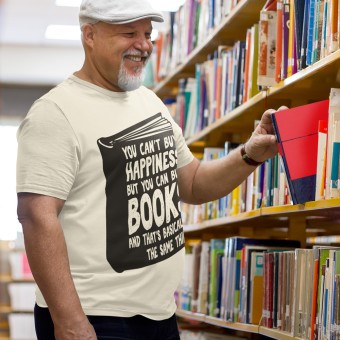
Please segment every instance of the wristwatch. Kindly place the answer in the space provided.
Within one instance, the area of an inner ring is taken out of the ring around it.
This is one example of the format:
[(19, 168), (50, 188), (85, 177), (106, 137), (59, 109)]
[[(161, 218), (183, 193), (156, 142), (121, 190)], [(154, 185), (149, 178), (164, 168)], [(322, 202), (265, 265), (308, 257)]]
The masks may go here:
[(241, 156), (244, 161), (249, 165), (254, 166), (258, 166), (262, 164), (264, 162), (260, 162), (256, 161), (247, 155), (245, 148), (245, 144), (243, 144), (240, 151), (241, 152)]

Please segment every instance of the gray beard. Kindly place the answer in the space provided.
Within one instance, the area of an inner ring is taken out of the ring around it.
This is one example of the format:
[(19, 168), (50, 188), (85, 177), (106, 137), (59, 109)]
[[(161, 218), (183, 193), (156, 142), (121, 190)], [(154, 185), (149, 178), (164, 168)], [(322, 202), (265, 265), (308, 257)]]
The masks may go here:
[(118, 85), (121, 90), (126, 91), (132, 91), (138, 89), (143, 83), (145, 76), (145, 67), (144, 67), (140, 70), (137, 71), (137, 75), (130, 75), (127, 73), (123, 63), (121, 63), (118, 76)]

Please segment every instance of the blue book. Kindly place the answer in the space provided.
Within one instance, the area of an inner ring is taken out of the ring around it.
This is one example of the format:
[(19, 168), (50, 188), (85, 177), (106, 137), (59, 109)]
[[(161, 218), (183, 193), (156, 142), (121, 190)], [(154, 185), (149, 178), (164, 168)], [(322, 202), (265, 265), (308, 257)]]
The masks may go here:
[(314, 34), (313, 36), (314, 28), (315, 6), (317, 0), (310, 0), (309, 14), (308, 23), (308, 28), (307, 47), (307, 53), (306, 64), (311, 66), (312, 62), (313, 49), (314, 39)]
[(308, 24), (310, 8), (310, 4), (312, 0), (305, 0), (305, 6), (303, 24), (302, 34), (301, 51), (301, 67), (302, 69), (306, 67), (307, 65), (306, 60), (307, 62), (307, 53), (308, 33)]

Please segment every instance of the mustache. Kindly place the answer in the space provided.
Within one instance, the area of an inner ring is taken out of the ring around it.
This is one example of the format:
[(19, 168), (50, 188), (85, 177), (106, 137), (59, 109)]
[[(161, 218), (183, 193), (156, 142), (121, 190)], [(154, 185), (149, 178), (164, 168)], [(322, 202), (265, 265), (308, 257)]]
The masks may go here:
[(146, 58), (150, 58), (148, 57), (152, 54), (146, 51), (142, 52), (138, 50), (134, 49), (129, 49), (131, 50), (126, 51), (123, 53), (123, 57), (130, 55), (131, 56), (136, 56)]

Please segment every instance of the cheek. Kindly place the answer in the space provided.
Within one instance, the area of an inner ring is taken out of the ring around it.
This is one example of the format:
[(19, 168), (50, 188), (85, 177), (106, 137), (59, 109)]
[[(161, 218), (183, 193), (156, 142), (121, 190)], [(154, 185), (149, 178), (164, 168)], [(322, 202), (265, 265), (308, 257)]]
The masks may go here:
[(149, 49), (149, 53), (151, 54), (153, 50), (153, 45), (151, 41), (148, 41)]

